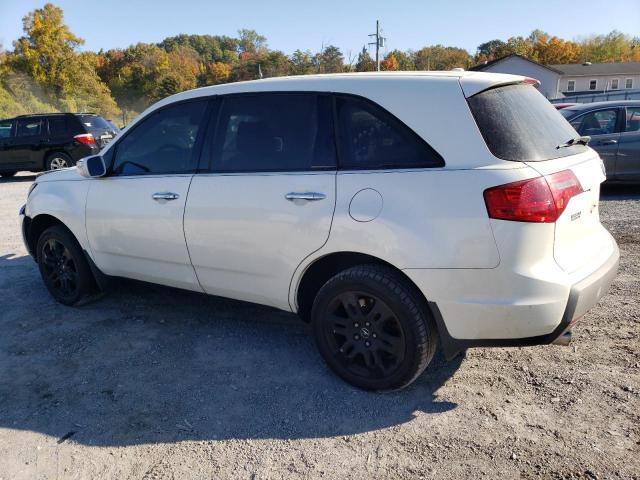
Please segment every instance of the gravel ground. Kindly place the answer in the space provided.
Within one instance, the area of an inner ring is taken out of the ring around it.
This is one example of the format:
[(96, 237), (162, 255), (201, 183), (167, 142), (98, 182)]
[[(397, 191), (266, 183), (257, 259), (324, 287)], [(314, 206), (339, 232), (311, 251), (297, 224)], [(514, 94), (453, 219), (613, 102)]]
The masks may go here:
[(34, 177), (25, 175), (0, 183), (0, 330), (0, 479), (64, 478), (171, 479), (194, 478), (479, 478), (640, 478), (640, 188), (607, 188), (602, 198), (601, 217), (621, 245), (621, 270), (609, 295), (576, 326), (573, 345), (506, 349), (476, 349), (448, 364), (439, 358), (412, 387), (393, 394), (369, 394), (350, 387), (331, 374), (317, 353), (307, 327), (293, 315), (243, 303), (126, 281), (100, 300), (76, 309), (57, 304), (47, 295), (35, 265), (22, 246), (16, 214)]

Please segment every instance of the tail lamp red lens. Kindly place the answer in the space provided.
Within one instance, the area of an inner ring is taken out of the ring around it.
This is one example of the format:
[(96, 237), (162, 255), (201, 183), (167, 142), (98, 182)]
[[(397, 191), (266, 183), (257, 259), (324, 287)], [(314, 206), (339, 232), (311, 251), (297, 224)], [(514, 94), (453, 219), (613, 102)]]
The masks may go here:
[(74, 139), (78, 142), (85, 145), (95, 145), (96, 143), (95, 139), (93, 135), (89, 133), (86, 134), (82, 134), (76, 135), (75, 134)]
[(580, 183), (572, 170), (565, 170), (553, 174), (490, 188), (484, 191), (484, 197), (489, 217), (495, 219), (525, 222), (553, 223), (561, 216), (571, 198), (584, 192)]

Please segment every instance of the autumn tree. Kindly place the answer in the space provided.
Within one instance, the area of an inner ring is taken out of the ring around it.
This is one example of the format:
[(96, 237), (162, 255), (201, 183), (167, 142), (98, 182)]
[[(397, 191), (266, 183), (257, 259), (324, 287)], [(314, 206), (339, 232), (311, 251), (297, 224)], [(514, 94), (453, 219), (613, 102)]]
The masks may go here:
[(355, 66), (355, 70), (358, 72), (376, 71), (376, 64), (370, 55), (366, 47), (367, 46), (363, 46), (362, 51), (358, 55), (357, 60)]
[(344, 58), (342, 52), (338, 47), (331, 45), (326, 47), (319, 53), (314, 56), (314, 65), (318, 73), (339, 73), (344, 71)]
[(442, 45), (434, 45), (436, 46), (425, 47), (415, 52), (413, 56), (414, 63), (417, 70), (449, 70), (453, 68), (467, 68), (472, 62), (472, 58), (466, 50), (454, 47), (446, 47)]
[(395, 71), (399, 70), (399, 63), (397, 59), (393, 53), (390, 54), (389, 53), (381, 63), (381, 69), (385, 71)]

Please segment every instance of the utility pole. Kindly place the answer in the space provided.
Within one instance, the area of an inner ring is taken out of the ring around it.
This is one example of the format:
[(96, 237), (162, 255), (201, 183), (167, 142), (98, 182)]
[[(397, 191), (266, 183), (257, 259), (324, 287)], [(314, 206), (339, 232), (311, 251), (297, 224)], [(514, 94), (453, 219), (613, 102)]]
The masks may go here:
[(375, 37), (375, 42), (370, 42), (369, 45), (376, 45), (376, 53), (375, 57), (376, 63), (376, 67), (377, 71), (380, 71), (380, 60), (379, 51), (380, 47), (384, 47), (384, 45), (386, 38), (380, 35), (381, 31), (379, 27), (379, 20), (376, 20), (376, 33), (367, 35), (370, 37)]

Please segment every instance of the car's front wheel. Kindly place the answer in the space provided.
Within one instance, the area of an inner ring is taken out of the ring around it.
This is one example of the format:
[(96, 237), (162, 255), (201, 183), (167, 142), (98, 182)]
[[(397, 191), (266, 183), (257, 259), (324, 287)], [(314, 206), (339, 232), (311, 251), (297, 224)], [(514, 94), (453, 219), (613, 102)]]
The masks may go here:
[(414, 381), (424, 370), (433, 358), (437, 343), (436, 330), (430, 312), (413, 287), (403, 276), (389, 267), (378, 265), (363, 265), (350, 268), (331, 278), (321, 289), (315, 299), (312, 311), (312, 325), (317, 345), (322, 355), (332, 370), (349, 383), (361, 388), (371, 390), (392, 390), (402, 388)]
[(52, 296), (59, 302), (66, 305), (73, 305), (94, 291), (95, 285), (93, 276), (87, 261), (78, 242), (68, 230), (61, 225), (55, 225), (45, 230), (41, 235), (37, 244), (37, 259), (40, 272), (46, 287)]

